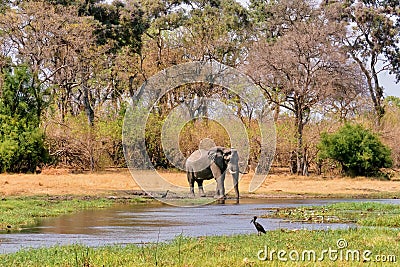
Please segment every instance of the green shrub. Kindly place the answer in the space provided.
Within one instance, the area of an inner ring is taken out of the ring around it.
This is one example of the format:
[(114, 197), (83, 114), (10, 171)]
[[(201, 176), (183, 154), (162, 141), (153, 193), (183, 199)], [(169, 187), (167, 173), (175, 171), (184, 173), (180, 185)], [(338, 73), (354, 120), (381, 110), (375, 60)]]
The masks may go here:
[(321, 136), (321, 141), (319, 145), (319, 158), (323, 160), (328, 158), (335, 160), (340, 163), (343, 171), (346, 175), (355, 176), (360, 175), (371, 176), (375, 176), (379, 175), (379, 169), (384, 168), (391, 167), (392, 163), (391, 154), (390, 150), (384, 145), (381, 142), (378, 137), (360, 125), (345, 124), (338, 132), (331, 134), (323, 133)]
[(42, 100), (38, 100), (38, 91), (32, 88), (31, 75), (26, 67), (21, 66), (5, 72), (3, 85), (1, 89), (0, 100), (0, 172), (34, 172), (39, 165), (48, 162), (49, 158), (49, 154), (44, 144), (44, 136), (43, 132), (39, 127), (41, 109), (44, 104)]
[(40, 128), (30, 125), (23, 119), (14, 118), (7, 115), (0, 114), (0, 172), (35, 172), (37, 166), (38, 166), (49, 161), (49, 154), (44, 144), (44, 134)]

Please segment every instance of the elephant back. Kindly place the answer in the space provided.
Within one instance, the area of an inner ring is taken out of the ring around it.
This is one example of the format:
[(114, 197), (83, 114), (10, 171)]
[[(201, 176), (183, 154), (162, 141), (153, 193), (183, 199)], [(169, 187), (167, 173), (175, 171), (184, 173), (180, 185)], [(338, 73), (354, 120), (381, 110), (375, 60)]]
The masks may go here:
[(198, 172), (208, 168), (210, 166), (211, 162), (209, 158), (208, 153), (209, 151), (204, 149), (200, 149), (195, 151), (187, 158), (186, 163), (186, 170), (189, 171), (194, 172)]

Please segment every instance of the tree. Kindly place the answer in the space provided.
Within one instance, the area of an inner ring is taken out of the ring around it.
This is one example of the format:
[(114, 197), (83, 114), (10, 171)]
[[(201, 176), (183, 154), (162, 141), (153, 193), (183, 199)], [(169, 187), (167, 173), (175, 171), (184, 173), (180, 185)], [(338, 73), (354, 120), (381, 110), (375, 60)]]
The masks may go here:
[(142, 7), (135, 1), (127, 1), (124, 3), (116, 1), (111, 4), (100, 4), (93, 8), (93, 13), (96, 20), (100, 21), (103, 26), (100, 31), (96, 32), (97, 39), (103, 43), (111, 44), (111, 48), (106, 54), (106, 64), (99, 65), (98, 73), (100, 74), (97, 80), (106, 82), (102, 88), (106, 88), (103, 94), (108, 97), (104, 98), (112, 101), (114, 107), (121, 106), (124, 96), (134, 97), (135, 89), (145, 80), (138, 74), (143, 74), (142, 65), (143, 58), (142, 53), (143, 42), (142, 38), (149, 25)]
[(338, 161), (340, 164), (344, 173), (351, 176), (364, 175), (369, 176), (378, 175), (379, 169), (384, 167), (387, 168), (392, 166), (391, 152), (386, 146), (382, 144), (378, 137), (360, 125), (345, 124), (338, 132), (331, 134), (324, 133), (321, 137), (319, 158), (323, 160), (329, 158)]
[(188, 17), (182, 26), (176, 31), (178, 36), (182, 36), (182, 45), (185, 50), (182, 56), (191, 60), (208, 60), (213, 59), (230, 66), (237, 66), (244, 57), (245, 49), (245, 43), (250, 37), (249, 31), (250, 27), (250, 22), (249, 15), (246, 9), (236, 1), (232, 0), (223, 0), (219, 1), (191, 1), (192, 8), (189, 12)]
[(12, 69), (5, 70), (4, 77), (4, 82), (0, 92), (0, 172), (35, 172), (37, 167), (49, 161), (49, 156), (48, 151), (44, 144), (44, 135), (42, 131), (39, 127), (40, 119), (40, 114), (43, 110), (44, 98), (35, 96), (39, 90), (32, 86), (32, 75), (26, 66), (18, 66)]
[[(259, 37), (260, 41), (255, 43), (248, 60), (247, 72), (262, 89), (270, 102), (291, 112), (295, 116), (295, 121), (297, 145), (296, 150), (297, 174), (307, 175), (306, 147), (303, 142), (303, 134), (304, 126), (309, 122), (313, 109), (323, 101), (334, 96), (337, 88), (347, 86), (347, 90), (354, 90), (354, 85), (345, 82), (357, 79), (357, 75), (353, 77), (354, 73), (353, 69), (342, 52), (338, 42), (340, 40), (343, 28), (338, 23), (328, 23), (320, 10), (303, 3), (295, 3), (300, 9), (295, 9), (298, 13), (289, 15), (272, 13), (279, 17), (288, 19), (280, 22), (282, 30), (278, 37), (270, 39), (270, 35)], [(290, 1), (281, 1), (272, 9), (287, 12), (294, 12), (290, 7), (294, 4)]]
[(386, 71), (396, 75), (399, 82), (400, 78), (400, 22), (400, 18), (399, 14), (400, 6), (398, 1), (386, 0), (383, 1), (379, 0), (344, 0), (332, 2), (328, 4), (326, 9), (332, 17), (338, 21), (344, 21), (348, 22), (347, 33), (342, 40), (347, 49), (347, 52), (358, 65), (365, 77), (376, 117), (378, 126), (385, 112), (383, 103), (384, 93), (384, 89), (380, 83), (379, 73)]
[[(76, 9), (40, 2), (29, 1), (21, 3), (18, 8), (8, 10), (5, 14), (0, 14), (0, 29), (2, 33), (2, 38), (0, 44), (3, 52), (17, 64), (24, 64), (30, 68), (33, 88), (39, 88), (52, 89), (52, 96), (55, 100), (63, 118), (68, 109), (73, 112), (82, 106), (86, 109), (89, 121), (93, 120), (92, 112), (93, 108), (90, 104), (90, 89), (87, 85), (87, 81), (91, 74), (89, 72), (91, 59), (101, 59), (100, 55), (105, 51), (98, 48), (94, 49), (93, 31), (98, 26), (90, 17), (78, 17)], [(78, 107), (74, 106), (78, 102)]]
[(144, 33), (142, 40), (143, 42), (143, 46), (140, 54), (142, 63), (142, 76), (151, 75), (173, 64), (181, 63), (173, 51), (175, 47), (170, 42), (167, 46), (167, 40), (169, 39), (170, 33), (182, 25), (185, 18), (185, 10), (180, 6), (184, 3), (190, 2), (186, 0), (141, 0), (143, 1), (134, 0), (134, 2), (138, 2), (144, 13), (148, 27)]

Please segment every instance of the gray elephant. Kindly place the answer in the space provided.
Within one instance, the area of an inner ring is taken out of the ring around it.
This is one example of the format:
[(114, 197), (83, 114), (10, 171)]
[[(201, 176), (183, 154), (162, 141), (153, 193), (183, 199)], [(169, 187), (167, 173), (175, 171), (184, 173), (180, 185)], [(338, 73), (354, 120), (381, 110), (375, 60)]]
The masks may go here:
[(186, 161), (186, 168), (187, 176), (190, 187), (190, 192), (193, 197), (194, 195), (194, 183), (197, 182), (199, 189), (200, 196), (205, 196), (203, 188), (203, 181), (215, 178), (217, 183), (215, 198), (222, 199), (220, 198), (225, 198), (225, 187), (224, 183), (225, 179), (225, 175), (227, 170), (232, 174), (234, 187), (236, 195), (236, 199), (239, 199), (239, 191), (238, 187), (239, 173), (239, 159), (237, 150), (235, 149), (220, 147), (213, 147), (207, 150), (200, 149), (192, 153)]

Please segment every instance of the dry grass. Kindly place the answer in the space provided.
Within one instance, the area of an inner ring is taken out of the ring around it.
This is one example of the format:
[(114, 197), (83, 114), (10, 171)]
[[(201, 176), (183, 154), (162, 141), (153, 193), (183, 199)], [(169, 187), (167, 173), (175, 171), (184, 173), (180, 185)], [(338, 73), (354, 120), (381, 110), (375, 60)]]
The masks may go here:
[(49, 173), (45, 172), (41, 174), (0, 174), (0, 195), (38, 195), (42, 194), (55, 195), (73, 194), (78, 195), (96, 195), (105, 193), (116, 190), (124, 190), (139, 189), (127, 170), (101, 172), (95, 173), (86, 173), (74, 174), (61, 170), (60, 170)]
[[(64, 170), (56, 170), (46, 171), (41, 174), (0, 174), (0, 194), (4, 196), (20, 196), (41, 195), (45, 194), (50, 195), (101, 195), (132, 190), (140, 190), (140, 188), (135, 182), (127, 169), (120, 170), (111, 170), (93, 173), (82, 173), (74, 174)], [(369, 196), (390, 193), (388, 194), (395, 195), (400, 194), (400, 180), (385, 181), (363, 178), (324, 178), (321, 176), (313, 176), (305, 177), (292, 175), (281, 173), (273, 173), (268, 175), (265, 181), (259, 189), (254, 193), (247, 196), (269, 196), (274, 197), (289, 196), (302, 196), (313, 195), (330, 196), (334, 195), (353, 196)], [(187, 187), (186, 175), (184, 173), (172, 172), (160, 172), (160, 175), (166, 180), (172, 182), (176, 185)], [(251, 178), (251, 174), (247, 174), (242, 177), (240, 181), (240, 188), (242, 196), (247, 195)], [(226, 180), (230, 180), (229, 176)]]

